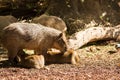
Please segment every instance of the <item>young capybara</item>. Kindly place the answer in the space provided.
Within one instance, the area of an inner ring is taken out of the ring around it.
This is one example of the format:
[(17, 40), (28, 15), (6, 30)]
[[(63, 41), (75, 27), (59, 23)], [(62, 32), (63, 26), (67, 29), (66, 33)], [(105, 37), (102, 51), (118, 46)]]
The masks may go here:
[(80, 62), (80, 58), (78, 53), (76, 53), (78, 52), (73, 49), (71, 48), (67, 50), (63, 55), (63, 57), (67, 57), (71, 55), (71, 63), (74, 64), (78, 64)]
[(27, 52), (21, 51), (19, 51), (17, 57), (18, 58), (16, 58), (18, 63), (17, 64), (22, 67), (29, 68), (34, 68), (39, 69), (43, 67), (44, 67), (45, 63), (44, 56), (43, 55), (39, 55), (31, 54), (32, 55), (25, 53)]
[(45, 14), (42, 15), (38, 17), (33, 18), (33, 21), (31, 22), (35, 23), (39, 23), (45, 26), (57, 29), (58, 30), (65, 32), (67, 29), (67, 27), (64, 21), (60, 18), (56, 16), (49, 16)]
[(35, 50), (35, 53), (40, 55), (41, 54), (45, 54), (49, 48), (55, 48), (61, 51), (61, 52), (65, 52), (67, 48), (67, 42), (65, 41), (61, 31), (51, 28), (47, 27), (45, 27), (39, 24), (29, 23), (14, 23), (4, 28), (4, 32), (2, 36), (2, 43), (4, 47), (8, 50), (8, 57), (11, 62), (13, 62), (15, 57), (17, 56), (18, 51), (24, 49), (28, 49)]
[(21, 66), (28, 68), (35, 68), (39, 69), (44, 67), (45, 62), (44, 57), (43, 55), (29, 55), (31, 56), (26, 56), (26, 57), (21, 59), (21, 63), (20, 61)]
[(61, 55), (58, 50), (55, 50), (51, 49), (54, 51), (48, 51), (48, 52), (45, 56), (46, 64), (55, 63), (65, 63), (78, 64), (80, 62), (80, 58), (78, 53), (73, 49), (69, 48), (71, 49), (68, 49), (65, 53), (61, 53)]
[(80, 62), (80, 58), (78, 54), (75, 50), (71, 49), (67, 50), (65, 53), (61, 54), (56, 54), (54, 53), (59, 53), (59, 50), (53, 50), (52, 48), (52, 51), (48, 51), (48, 53), (43, 56), (44, 55), (41, 55), (29, 54), (23, 51), (19, 51), (16, 60), (17, 58), (16, 62), (17, 60), (18, 65), (23, 67), (30, 68), (35, 68), (39, 69), (45, 66), (45, 64), (48, 64), (53, 63), (51, 64), (55, 63), (60, 64), (61, 63), (65, 63), (78, 64)]

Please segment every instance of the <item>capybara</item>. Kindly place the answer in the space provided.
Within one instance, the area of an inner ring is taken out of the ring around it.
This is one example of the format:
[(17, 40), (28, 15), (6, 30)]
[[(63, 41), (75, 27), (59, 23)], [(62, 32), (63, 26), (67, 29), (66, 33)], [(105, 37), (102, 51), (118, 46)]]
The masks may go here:
[(44, 67), (45, 63), (44, 56), (43, 55), (39, 55), (31, 54), (33, 55), (28, 54), (23, 51), (19, 51), (21, 52), (18, 52), (17, 58), (16, 58), (19, 66), (21, 66), (27, 68), (35, 68), (39, 69), (43, 67)]
[(8, 15), (6, 16), (0, 16), (0, 30), (1, 30), (5, 27), (12, 23), (17, 22), (17, 20), (14, 16)]
[[(80, 62), (80, 58), (78, 54), (75, 50), (71, 49), (67, 50), (65, 53), (61, 54), (58, 54), (61, 52), (59, 50), (53, 49), (51, 50), (53, 51), (49, 50), (48, 53), (44, 55), (44, 58), (43, 55), (39, 55), (29, 54), (27, 52), (27, 54), (23, 51), (19, 52), (21, 51), (18, 52), (17, 59), (18, 64), (23, 67), (31, 68), (35, 68), (39, 69), (43, 67), (44, 67), (45, 63), (48, 64), (53, 63), (51, 64), (55, 63), (59, 64), (60, 63), (65, 63), (78, 64)], [(46, 60), (46, 62), (44, 61)], [(45, 57), (45, 60), (44, 59)]]
[(78, 53), (76, 53), (78, 52), (73, 49), (72, 48), (68, 49), (64, 54), (63, 57), (67, 57), (71, 55), (71, 63), (74, 64), (78, 64), (80, 62), (80, 58)]
[(39, 23), (47, 27), (51, 27), (64, 32), (67, 30), (67, 27), (64, 21), (60, 18), (56, 16), (49, 16), (45, 14), (42, 15), (38, 17), (33, 18), (33, 21), (31, 22), (35, 23)]
[(28, 49), (35, 50), (35, 53), (40, 55), (41, 54), (45, 55), (43, 54), (47, 53), (47, 50), (51, 48), (55, 48), (61, 51), (61, 52), (65, 52), (67, 48), (67, 42), (65, 41), (61, 31), (51, 28), (47, 27), (45, 27), (39, 24), (29, 23), (18, 23), (20, 22), (11, 24), (8, 26), (4, 28), (4, 32), (2, 36), (2, 43), (4, 47), (8, 50), (8, 57), (11, 62), (13, 62), (14, 59), (17, 55), (18, 51), (24, 49)]
[(15, 17), (14, 17), (10, 15), (6, 15), (8, 16), (0, 16), (0, 38), (1, 40), (1, 36), (3, 32), (2, 33), (3, 29), (4, 28), (10, 24), (18, 21), (17, 20)]
[[(69, 48), (71, 49), (68, 49), (65, 53), (61, 53), (61, 55), (58, 50), (48, 51), (48, 52), (45, 56), (46, 64), (49, 63), (47, 64), (54, 63), (65, 63), (78, 64), (80, 62), (80, 58), (78, 53), (76, 52), (78, 51), (74, 51), (76, 50)], [(49, 52), (50, 52), (50, 53), (49, 54)], [(58, 53), (59, 53), (59, 54), (58, 55)]]

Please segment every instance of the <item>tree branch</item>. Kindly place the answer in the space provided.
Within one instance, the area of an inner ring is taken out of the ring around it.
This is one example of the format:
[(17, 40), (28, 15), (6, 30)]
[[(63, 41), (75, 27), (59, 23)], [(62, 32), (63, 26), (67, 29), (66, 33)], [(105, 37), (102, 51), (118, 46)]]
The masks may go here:
[(77, 49), (90, 42), (101, 40), (110, 39), (120, 40), (120, 25), (113, 27), (92, 27), (85, 30), (84, 31), (76, 32), (68, 41), (70, 48), (72, 48)]

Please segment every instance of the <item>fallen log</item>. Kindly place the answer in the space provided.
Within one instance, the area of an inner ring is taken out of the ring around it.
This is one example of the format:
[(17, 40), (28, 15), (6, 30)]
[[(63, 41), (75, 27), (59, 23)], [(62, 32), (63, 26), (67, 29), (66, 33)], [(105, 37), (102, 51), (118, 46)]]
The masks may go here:
[(71, 36), (69, 40), (68, 41), (70, 48), (77, 49), (90, 42), (101, 40), (111, 39), (118, 40), (119, 42), (120, 38), (120, 25), (113, 27), (93, 27), (86, 29), (83, 31), (77, 32)]

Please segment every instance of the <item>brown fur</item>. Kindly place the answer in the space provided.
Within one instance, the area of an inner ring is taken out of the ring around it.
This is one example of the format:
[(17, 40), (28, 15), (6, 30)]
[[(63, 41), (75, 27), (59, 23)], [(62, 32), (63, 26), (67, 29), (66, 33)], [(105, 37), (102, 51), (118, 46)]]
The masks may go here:
[(22, 52), (20, 51), (17, 56), (18, 65), (23, 66), (21, 67), (31, 68), (35, 68), (39, 69), (43, 67), (44, 67), (45, 62), (44, 57), (43, 55), (37, 55), (31, 54), (33, 55), (26, 54), (23, 50)]
[(0, 16), (0, 30), (1, 30), (5, 27), (12, 23), (17, 22), (17, 19), (14, 17), (10, 15), (6, 16)]
[[(41, 25), (30, 23), (14, 23), (10, 25), (5, 28), (4, 29), (4, 33), (2, 37), (2, 42), (4, 47), (8, 50), (8, 54), (9, 60), (13, 61), (14, 59), (17, 55), (18, 51), (24, 49), (28, 49), (35, 50), (36, 54), (44, 54), (42, 55), (46, 54), (48, 49), (51, 48), (55, 48), (63, 52), (66, 51), (67, 47), (66, 41), (64, 40), (62, 36), (63, 36), (61, 31), (51, 28), (47, 27), (45, 27)], [(53, 45), (56, 44), (58, 45)]]
[[(20, 50), (17, 57), (18, 59), (17, 60), (19, 63), (19, 65), (24, 67), (31, 68), (35, 68), (39, 69), (43, 67), (44, 67), (45, 63), (48, 64), (53, 63), (51, 64), (56, 63), (65, 63), (78, 64), (80, 61), (79, 55), (78, 54), (75, 50), (71, 49), (67, 50), (64, 54), (65, 55), (61, 54), (55, 54), (54, 53), (56, 53), (56, 50), (52, 50), (52, 51), (50, 55), (48, 51), (48, 53), (44, 55), (44, 58), (43, 55), (36, 55), (32, 54), (32, 55), (27, 54), (23, 51), (21, 52)], [(44, 59), (45, 56), (45, 61)], [(53, 52), (53, 54), (52, 53)]]
[[(33, 18), (33, 22), (32, 20), (33, 23), (38, 23), (45, 26), (45, 27), (49, 27), (59, 30), (63, 32), (63, 36), (62, 36), (65, 41), (67, 41), (66, 35), (65, 31), (66, 33), (67, 27), (64, 21), (60, 18), (56, 16), (49, 16), (45, 14), (44, 14), (38, 17)], [(56, 43), (55, 45), (57, 45)]]
[(34, 18), (32, 22), (35, 23), (39, 23), (45, 26), (54, 28), (61, 31), (65, 32), (67, 29), (65, 22), (60, 18), (56, 16), (50, 16), (43, 14), (45, 15), (42, 15), (38, 17)]
[(78, 52), (73, 49), (68, 49), (64, 54), (63, 56), (66, 57), (70, 55), (72, 55), (71, 59), (71, 63), (74, 64), (76, 64), (80, 62), (80, 58), (78, 53), (76, 53)]
[(0, 40), (3, 32), (3, 28), (4, 28), (10, 24), (18, 21), (17, 20), (15, 17), (14, 17), (10, 15), (6, 16), (0, 16)]
[[(53, 51), (53, 52), (50, 52), (50, 55), (48, 51), (48, 54), (47, 55), (45, 55), (45, 60), (46, 60), (46, 63), (71, 63), (71, 64), (78, 64), (80, 62), (80, 58), (78, 54), (75, 50), (72, 49), (68, 49), (65, 53), (62, 53), (61, 54), (59, 53), (59, 54), (54, 54), (58, 52), (55, 52)], [(52, 53), (53, 53), (53, 54)], [(52, 55), (51, 55), (52, 54)]]

